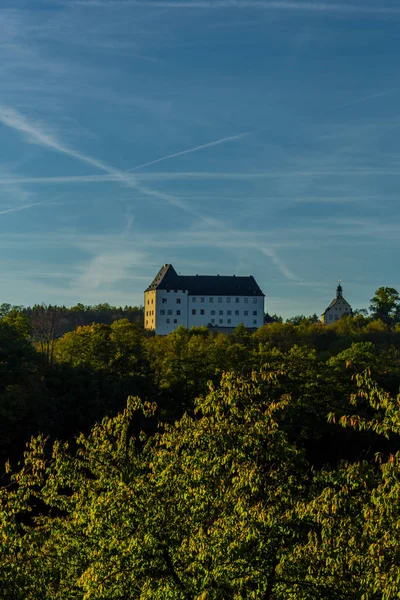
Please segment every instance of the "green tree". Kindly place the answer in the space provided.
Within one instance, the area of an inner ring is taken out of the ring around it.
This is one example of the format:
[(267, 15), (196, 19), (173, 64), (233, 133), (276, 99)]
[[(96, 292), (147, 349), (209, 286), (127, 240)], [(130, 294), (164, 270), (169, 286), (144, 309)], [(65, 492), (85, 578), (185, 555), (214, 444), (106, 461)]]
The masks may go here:
[[(185, 415), (150, 438), (140, 432), (139, 419), (153, 418), (155, 407), (132, 398), (122, 415), (102, 420), (87, 436), (79, 436), (76, 452), (57, 442), (49, 454), (43, 437), (32, 441), (23, 466), (0, 491), (0, 526), (3, 540), (0, 549), (0, 584), (4, 595), (16, 600), (147, 599), (164, 600), (245, 600), (392, 600), (400, 595), (400, 567), (398, 557), (398, 508), (400, 501), (400, 455), (381, 452), (378, 462), (343, 462), (335, 468), (311, 469), (301, 450), (280, 425), (294, 400), (280, 391), (280, 373), (261, 371), (247, 379), (225, 374), (219, 386), (197, 400), (195, 416)], [(353, 414), (331, 415), (332, 426), (352, 430), (355, 435), (367, 429), (386, 439), (400, 434), (399, 397), (391, 397), (363, 374), (356, 376), (359, 388), (350, 400)], [(304, 349), (293, 352), (294, 363), (306, 360)], [(366, 399), (372, 411), (371, 416), (363, 411)]]
[(111, 330), (110, 326), (102, 324), (94, 324), (89, 326), (80, 326), (74, 331), (66, 333), (63, 337), (57, 340), (55, 346), (55, 355), (58, 361), (62, 362), (66, 362), (72, 366), (83, 366), (88, 367), (97, 371), (106, 371), (109, 367), (115, 352), (114, 344), (111, 338)]
[(35, 305), (30, 313), (33, 333), (33, 338), (38, 348), (46, 358), (48, 366), (52, 366), (54, 359), (55, 342), (61, 331), (61, 322), (63, 310), (58, 307), (54, 307), (50, 305)]
[(32, 334), (32, 327), (31, 320), (20, 310), (16, 308), (13, 308), (4, 315), (1, 320), (3, 324), (4, 323), (9, 325), (22, 334), (23, 337), (27, 338), (31, 338)]
[[(295, 515), (296, 498), (304, 490), (306, 466), (300, 452), (293, 447), (277, 427), (275, 416), (288, 402), (269, 403), (263, 397), (256, 377), (247, 382), (226, 375), (221, 387), (197, 403), (197, 418), (184, 417), (181, 421), (150, 439), (129, 437), (139, 403), (131, 401), (123, 414), (96, 426), (88, 437), (81, 436), (77, 455), (70, 453), (65, 445), (54, 445), (51, 461), (46, 460), (44, 440), (34, 441), (22, 471), (13, 478), (17, 490), (3, 493), (2, 526), (12, 537), (1, 557), (3, 589), (13, 589), (14, 598), (113, 598), (170, 599), (271, 598), (276, 585), (288, 590), (298, 585), (283, 581), (279, 568), (298, 539), (304, 539), (305, 532)], [(34, 497), (46, 504), (45, 516), (33, 518), (33, 526), (18, 526), (12, 514), (10, 493), (17, 504)], [(145, 414), (151, 415), (154, 407), (144, 406)]]
[(395, 288), (387, 287), (380, 287), (375, 293), (374, 297), (371, 300), (370, 309), (371, 315), (374, 320), (379, 319), (385, 323), (390, 328), (394, 326), (400, 319), (400, 296), (398, 292)]
[[(9, 314), (0, 320), (0, 462), (20, 445), (22, 451), (25, 439), (26, 429), (33, 420), (41, 398), (37, 398), (40, 385), (40, 358), (25, 335), (25, 328), (9, 322)], [(11, 321), (15, 321), (12, 317)]]

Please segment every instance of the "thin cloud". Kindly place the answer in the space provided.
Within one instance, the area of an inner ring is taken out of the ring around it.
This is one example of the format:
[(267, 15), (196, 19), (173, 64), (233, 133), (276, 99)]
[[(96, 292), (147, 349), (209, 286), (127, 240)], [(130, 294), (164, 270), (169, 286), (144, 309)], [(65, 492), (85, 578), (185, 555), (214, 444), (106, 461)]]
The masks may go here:
[(160, 192), (138, 184), (136, 177), (109, 165), (97, 159), (69, 147), (60, 140), (42, 124), (32, 122), (19, 112), (12, 108), (0, 105), (0, 123), (23, 134), (28, 141), (53, 150), (71, 157), (79, 161), (90, 165), (106, 173), (113, 181), (117, 181), (135, 189), (148, 196), (154, 197), (164, 201), (194, 216), (203, 220), (209, 225), (211, 224), (210, 219), (194, 209), (184, 201), (171, 195)]
[(368, 100), (377, 98), (382, 97), (388, 94), (390, 92), (388, 91), (384, 91), (382, 92), (362, 97), (349, 102), (332, 107), (330, 110), (336, 110), (354, 105)]
[(44, 203), (45, 202), (41, 202), (37, 203), (33, 203), (20, 206), (16, 207), (14, 207), (3, 210), (0, 211), (0, 215), (4, 215), (5, 214), (18, 212), (27, 209), (37, 206), (43, 205)]
[(93, 183), (116, 182), (120, 181), (118, 177), (111, 175), (86, 175), (82, 176), (60, 176), (38, 177), (27, 177), (23, 176), (11, 177), (7, 176), (7, 177), (0, 178), (0, 185), (23, 184), (45, 184), (74, 183), (78, 184), (83, 183)]
[[(42, 124), (32, 122), (19, 112), (12, 108), (0, 104), (0, 123), (22, 134), (28, 141), (53, 150), (101, 170), (114, 180), (134, 188), (142, 194), (162, 200), (182, 210), (205, 223), (208, 227), (212, 227), (230, 234), (229, 230), (223, 222), (203, 214), (190, 204), (172, 195), (157, 191), (139, 184), (136, 177), (109, 165), (95, 158), (67, 146)], [(290, 272), (270, 249), (264, 246), (262, 250), (278, 268), (285, 277), (291, 279), (296, 279), (294, 275)]]
[(128, 173), (125, 177), (122, 171), (117, 175), (97, 175), (30, 177), (21, 176), (13, 177), (0, 177), (0, 186), (6, 186), (14, 184), (58, 184), (62, 183), (71, 184), (93, 184), (109, 182), (122, 182), (128, 186), (133, 187), (144, 194), (169, 201), (174, 198), (174, 202), (179, 202), (179, 198), (147, 188), (145, 192), (139, 182), (176, 180), (180, 181), (191, 180), (212, 180), (247, 181), (272, 178), (307, 178), (333, 176), (363, 177), (372, 176), (400, 176), (399, 170), (394, 168), (384, 169), (371, 167), (363, 169), (347, 169), (308, 171), (276, 171), (254, 172), (161, 172), (135, 174), (135, 182)]
[(280, 1), (278, 0), (207, 0), (179, 1), (168, 0), (164, 1), (160, 0), (75, 0), (74, 4), (86, 6), (109, 8), (140, 6), (176, 9), (246, 9), (275, 10), (305, 12), (330, 13), (359, 14), (388, 15), (400, 15), (400, 9), (394, 7), (384, 6), (367, 6), (351, 4), (319, 2), (299, 2), (287, 0)]
[(44, 205), (52, 203), (58, 199), (59, 199), (64, 195), (60, 195), (53, 199), (52, 199), (45, 201), (34, 203), (27, 204), (8, 208), (9, 209), (0, 210), (0, 215), (1, 215), (18, 212), (21, 211), (35, 207)]
[(114, 178), (127, 184), (133, 185), (135, 181), (132, 176), (127, 175), (122, 171), (116, 169), (97, 159), (69, 147), (60, 140), (42, 124), (33, 122), (29, 120), (21, 113), (10, 107), (0, 105), (0, 123), (21, 133), (29, 142), (51, 149), (94, 167), (105, 172)]
[(159, 158), (155, 160), (148, 162), (144, 163), (133, 168), (128, 170), (129, 172), (155, 164), (164, 161), (180, 156), (192, 153), (225, 143), (241, 139), (251, 134), (253, 132), (246, 132), (246, 133), (225, 137), (214, 141), (191, 148)]
[(260, 251), (267, 256), (271, 261), (279, 270), (284, 277), (289, 280), (299, 282), (299, 278), (292, 272), (278, 256), (276, 253), (276, 251), (268, 247), (262, 246)]

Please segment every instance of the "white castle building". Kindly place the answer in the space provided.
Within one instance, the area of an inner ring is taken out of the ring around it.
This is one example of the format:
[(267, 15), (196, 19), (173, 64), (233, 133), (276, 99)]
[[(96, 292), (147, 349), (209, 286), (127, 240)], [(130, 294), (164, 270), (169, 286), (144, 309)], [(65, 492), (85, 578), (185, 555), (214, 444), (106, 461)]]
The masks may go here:
[(321, 317), (321, 322), (326, 325), (331, 324), (339, 320), (342, 316), (351, 314), (352, 310), (351, 306), (344, 298), (342, 294), (343, 291), (340, 280), (336, 290), (336, 298), (334, 298), (328, 307), (324, 312)]
[(241, 323), (247, 328), (254, 329), (261, 327), (264, 322), (264, 295), (253, 276), (199, 276), (179, 276), (171, 264), (165, 264), (160, 270), (148, 288), (144, 291), (144, 321), (145, 329), (152, 330), (157, 334), (166, 335), (181, 325), (189, 329), (196, 326), (202, 326), (215, 327), (219, 329), (234, 328)]

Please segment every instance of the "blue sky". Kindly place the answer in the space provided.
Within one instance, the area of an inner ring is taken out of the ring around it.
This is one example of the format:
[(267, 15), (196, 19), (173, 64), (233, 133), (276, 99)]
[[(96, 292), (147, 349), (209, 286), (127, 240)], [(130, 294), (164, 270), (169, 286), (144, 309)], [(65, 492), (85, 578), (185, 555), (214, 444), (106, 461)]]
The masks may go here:
[(400, 289), (399, 252), (400, 113), (399, 104), (400, 7), (397, 1), (314, 2), (310, 1), (153, 0), (1, 1), (0, 10), (0, 191), (1, 302), (26, 305), (40, 302), (70, 305), (77, 303), (142, 304), (143, 291), (163, 263), (170, 262), (181, 274), (253, 274), (266, 295), (267, 311), (284, 315), (321, 313), (333, 298), (338, 277), (342, 277), (345, 297), (355, 307), (367, 307), (376, 288), (385, 285)]

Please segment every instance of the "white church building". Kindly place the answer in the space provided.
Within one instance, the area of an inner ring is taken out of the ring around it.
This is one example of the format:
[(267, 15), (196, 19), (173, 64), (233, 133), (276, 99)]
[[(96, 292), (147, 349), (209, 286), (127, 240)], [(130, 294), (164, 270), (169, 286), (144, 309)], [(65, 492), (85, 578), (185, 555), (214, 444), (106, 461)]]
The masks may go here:
[(326, 325), (331, 324), (339, 320), (342, 316), (348, 315), (352, 313), (352, 309), (350, 304), (346, 301), (342, 295), (343, 291), (340, 280), (336, 290), (336, 296), (324, 312), (321, 317), (321, 322)]
[(226, 329), (234, 328), (241, 323), (247, 328), (256, 329), (262, 326), (264, 322), (264, 295), (253, 276), (207, 276), (197, 275), (185, 276), (179, 275), (171, 264), (165, 264), (158, 273), (144, 293), (144, 325), (146, 330), (151, 330), (160, 335), (166, 335), (174, 330), (179, 326), (183, 326), (189, 329), (196, 326), (206, 326), (211, 328)]

